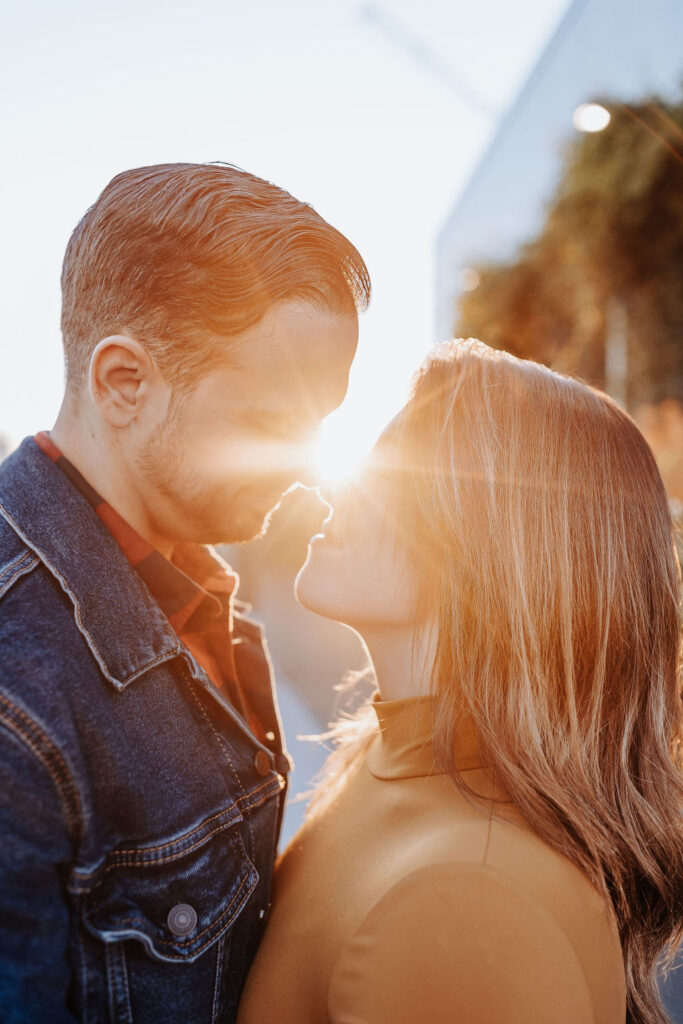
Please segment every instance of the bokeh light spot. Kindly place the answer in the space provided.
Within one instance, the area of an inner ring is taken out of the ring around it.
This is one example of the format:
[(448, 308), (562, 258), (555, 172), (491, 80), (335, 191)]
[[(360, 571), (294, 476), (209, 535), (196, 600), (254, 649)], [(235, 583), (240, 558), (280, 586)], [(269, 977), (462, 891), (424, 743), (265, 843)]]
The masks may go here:
[(574, 125), (579, 131), (592, 133), (604, 130), (610, 122), (611, 118), (610, 112), (602, 105), (595, 103), (585, 103), (576, 108), (573, 115), (573, 121)]

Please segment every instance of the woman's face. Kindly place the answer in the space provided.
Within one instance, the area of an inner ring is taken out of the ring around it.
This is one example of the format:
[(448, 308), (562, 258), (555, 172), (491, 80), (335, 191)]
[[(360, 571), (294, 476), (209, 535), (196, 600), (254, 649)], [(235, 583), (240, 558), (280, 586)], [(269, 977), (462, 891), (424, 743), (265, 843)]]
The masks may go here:
[(385, 431), (355, 481), (324, 496), (331, 508), (321, 533), (311, 539), (306, 561), (297, 578), (296, 593), (300, 603), (314, 612), (353, 627), (362, 635), (367, 629), (413, 627), (418, 617), (418, 581), (416, 572), (409, 562), (406, 523), (401, 497), (406, 490), (397, 441), (395, 419)]

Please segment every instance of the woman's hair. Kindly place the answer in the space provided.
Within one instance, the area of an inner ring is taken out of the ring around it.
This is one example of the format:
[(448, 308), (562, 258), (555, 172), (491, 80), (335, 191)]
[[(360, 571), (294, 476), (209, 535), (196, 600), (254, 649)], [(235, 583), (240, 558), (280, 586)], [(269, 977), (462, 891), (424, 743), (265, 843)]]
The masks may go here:
[[(682, 926), (683, 846), (680, 827), (682, 786), (680, 770), (681, 705), (678, 681), (680, 576), (666, 494), (651, 451), (630, 417), (608, 396), (580, 382), (471, 340), (451, 343), (434, 350), (416, 377), (412, 397), (402, 414), (398, 442), (405, 478), (398, 501), (400, 522), (420, 577), (426, 610), (439, 622), (433, 678), (435, 751), (440, 767), (466, 789), (455, 766), (453, 742), (456, 721), (463, 713), (473, 716), (484, 758), (531, 828), (546, 842), (574, 862), (613, 906), (620, 933), (626, 971), (628, 1022), (658, 1024), (667, 1020), (657, 992), (656, 972), (667, 952), (672, 957)], [(358, 740), (343, 744), (335, 765), (345, 764), (364, 744)], [(367, 740), (367, 718), (359, 731)]]

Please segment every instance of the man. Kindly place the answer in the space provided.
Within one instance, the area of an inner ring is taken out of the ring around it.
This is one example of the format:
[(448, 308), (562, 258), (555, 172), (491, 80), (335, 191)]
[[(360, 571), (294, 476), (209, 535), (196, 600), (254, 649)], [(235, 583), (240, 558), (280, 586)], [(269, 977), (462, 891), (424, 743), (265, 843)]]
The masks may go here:
[(27, 439), (0, 467), (0, 1014), (3, 1024), (98, 1022), (207, 1024), (234, 1021), (239, 995), (265, 920), (288, 771), (267, 657), (259, 628), (234, 609), (235, 576), (204, 544), (249, 540), (261, 531), (269, 512), (300, 473), (302, 450), (322, 419), (342, 401), (357, 342), (357, 313), (370, 300), (367, 270), (355, 248), (313, 210), (275, 186), (227, 165), (173, 164), (124, 171), (110, 183), (74, 231), (64, 260), (62, 325), (67, 379), (64, 403), (52, 432)]

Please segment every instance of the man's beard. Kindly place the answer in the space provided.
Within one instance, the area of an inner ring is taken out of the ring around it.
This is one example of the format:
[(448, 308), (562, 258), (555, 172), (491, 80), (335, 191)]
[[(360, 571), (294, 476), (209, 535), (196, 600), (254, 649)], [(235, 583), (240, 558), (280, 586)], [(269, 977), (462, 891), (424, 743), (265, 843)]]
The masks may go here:
[[(188, 469), (187, 462), (182, 455), (182, 423), (177, 411), (166, 418), (138, 455), (138, 467), (153, 489), (165, 499), (182, 534), (174, 539), (203, 544), (230, 544), (243, 543), (262, 537), (267, 530), (272, 515), (279, 505), (289, 481), (275, 478), (272, 486), (264, 495), (267, 499), (265, 508), (259, 508), (256, 494), (250, 499), (234, 482), (218, 483), (198, 476)], [(251, 486), (256, 492), (264, 490), (264, 481), (257, 478)], [(242, 503), (234, 499), (242, 494)]]

